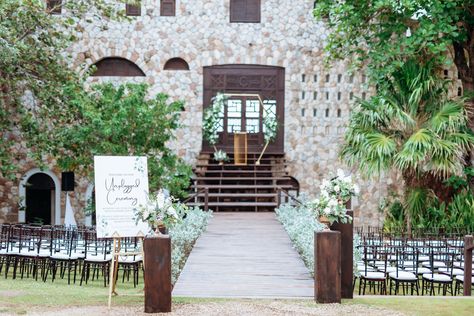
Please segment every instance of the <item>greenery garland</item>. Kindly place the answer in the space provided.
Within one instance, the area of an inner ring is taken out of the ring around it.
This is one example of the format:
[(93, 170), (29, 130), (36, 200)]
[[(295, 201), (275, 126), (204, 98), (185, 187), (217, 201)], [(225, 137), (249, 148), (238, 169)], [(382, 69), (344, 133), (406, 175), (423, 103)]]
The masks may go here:
[(204, 114), (203, 127), (203, 136), (205, 140), (209, 142), (209, 144), (213, 146), (217, 143), (218, 137), (218, 131), (221, 119), (220, 115), (224, 107), (224, 104), (227, 99), (225, 95), (219, 92), (212, 100), (212, 104), (209, 108), (205, 110)]

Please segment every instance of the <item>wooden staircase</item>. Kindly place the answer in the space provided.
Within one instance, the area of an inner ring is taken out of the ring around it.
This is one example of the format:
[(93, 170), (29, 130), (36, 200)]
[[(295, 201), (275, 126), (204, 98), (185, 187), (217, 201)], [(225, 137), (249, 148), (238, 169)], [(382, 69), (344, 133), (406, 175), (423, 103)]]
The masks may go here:
[(190, 206), (207, 206), (214, 211), (273, 211), (277, 206), (279, 189), (290, 191), (298, 191), (299, 187), (295, 179), (289, 176), (286, 170), (286, 161), (283, 153), (267, 153), (263, 155), (259, 165), (255, 165), (260, 153), (250, 153), (247, 157), (247, 165), (235, 165), (232, 153), (229, 155), (230, 160), (221, 165), (213, 159), (212, 152), (201, 152), (194, 170), (194, 176), (191, 188), (191, 200), (186, 203)]

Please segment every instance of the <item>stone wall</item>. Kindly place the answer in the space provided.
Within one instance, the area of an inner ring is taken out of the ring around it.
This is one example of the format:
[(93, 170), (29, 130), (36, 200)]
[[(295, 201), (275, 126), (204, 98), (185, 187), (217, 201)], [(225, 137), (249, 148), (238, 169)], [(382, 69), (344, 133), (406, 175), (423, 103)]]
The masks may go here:
[[(366, 85), (365, 75), (360, 72), (350, 74), (344, 64), (340, 63), (325, 67), (323, 49), (327, 33), (323, 23), (315, 21), (312, 15), (313, 1), (301, 0), (261, 0), (261, 23), (229, 23), (229, 1), (201, 0), (177, 0), (176, 17), (160, 17), (159, 0), (142, 0), (142, 17), (133, 17), (130, 21), (83, 24), (83, 31), (69, 51), (75, 60), (74, 67), (81, 71), (105, 57), (123, 57), (136, 63), (145, 73), (146, 77), (123, 78), (113, 77), (90, 78), (91, 83), (103, 81), (128, 82), (145, 82), (151, 86), (151, 93), (165, 92), (173, 99), (186, 100), (186, 107), (181, 117), (185, 127), (176, 132), (177, 140), (170, 145), (189, 163), (194, 163), (201, 148), (201, 133), (203, 88), (203, 66), (234, 64), (253, 64), (285, 67), (285, 144), (290, 174), (300, 182), (301, 190), (310, 196), (316, 196), (323, 178), (340, 167), (351, 173), (338, 159), (338, 152), (347, 123), (351, 104), (356, 97), (364, 98), (372, 92)], [(356, 224), (377, 225), (381, 224), (381, 216), (377, 210), (379, 200), (386, 195), (388, 188), (400, 183), (392, 175), (371, 181), (355, 176), (361, 187), (361, 195), (355, 203)], [(162, 70), (166, 61), (174, 57), (184, 58), (190, 66), (190, 71)], [(79, 209), (83, 206), (87, 180), (82, 179), (76, 194), (75, 204)], [(4, 213), (14, 214), (13, 207), (4, 206), (3, 200), (0, 209)], [(3, 195), (9, 197), (16, 192), (7, 190)], [(0, 213), (0, 220), (10, 220), (12, 216), (7, 218)], [(21, 171), (27, 172), (26, 164)], [(82, 219), (83, 215), (77, 214), (78, 219)], [(7, 188), (0, 181), (0, 187)]]

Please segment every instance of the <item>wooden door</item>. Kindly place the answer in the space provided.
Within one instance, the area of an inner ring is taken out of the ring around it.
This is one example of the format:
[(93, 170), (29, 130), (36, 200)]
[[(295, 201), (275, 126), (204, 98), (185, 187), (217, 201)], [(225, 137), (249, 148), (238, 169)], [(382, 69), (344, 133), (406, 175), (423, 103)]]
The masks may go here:
[[(228, 152), (233, 152), (233, 136), (235, 132), (247, 132), (248, 147), (249, 153), (260, 153), (265, 144), (263, 119), (264, 114), (276, 117), (279, 123), (277, 139), (269, 145), (267, 152), (283, 153), (284, 117), (284, 69), (279, 67), (244, 65), (226, 65), (220, 66), (204, 67), (204, 108), (210, 106), (211, 98), (219, 92), (233, 94), (229, 97), (221, 114), (221, 126), (219, 132), (219, 139), (217, 147)], [(237, 94), (259, 94), (264, 102), (262, 107), (257, 97), (241, 96)], [(213, 151), (207, 142), (203, 141), (203, 151)]]

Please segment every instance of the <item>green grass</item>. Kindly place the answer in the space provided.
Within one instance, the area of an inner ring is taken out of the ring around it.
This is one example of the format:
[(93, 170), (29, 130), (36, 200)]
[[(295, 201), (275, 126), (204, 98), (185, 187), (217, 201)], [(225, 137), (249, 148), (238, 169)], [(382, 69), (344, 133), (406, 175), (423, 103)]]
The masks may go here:
[[(108, 288), (103, 287), (102, 278), (79, 287), (79, 283), (68, 285), (66, 280), (58, 279), (53, 284), (49, 278), (47, 282), (35, 281), (30, 278), (12, 280), (10, 276), (7, 280), (2, 274), (0, 278), (0, 313), (12, 313), (20, 315), (25, 314), (29, 311), (38, 308), (63, 308), (69, 306), (106, 306), (108, 298)], [(470, 298), (430, 297), (407, 297), (359, 297), (352, 300), (344, 300), (343, 304), (359, 304), (383, 308), (406, 313), (410, 315), (436, 316), (441, 315), (472, 315), (474, 310), (474, 299)], [(114, 296), (112, 302), (113, 306), (138, 306), (143, 305), (143, 279), (140, 280), (140, 284), (134, 289), (132, 282), (121, 283), (121, 274), (117, 286), (118, 296)], [(231, 301), (250, 301), (248, 300), (208, 298), (195, 298), (173, 297), (173, 304), (180, 304), (224, 303)], [(312, 300), (283, 300), (287, 303), (309, 306), (317, 306)]]
[(474, 315), (474, 299), (470, 298), (432, 297), (407, 297), (388, 297), (366, 298), (356, 298), (352, 300), (345, 301), (345, 303), (354, 304), (360, 304), (385, 308), (406, 313), (410, 315), (439, 316), (446, 316), (451, 315), (455, 316)]

